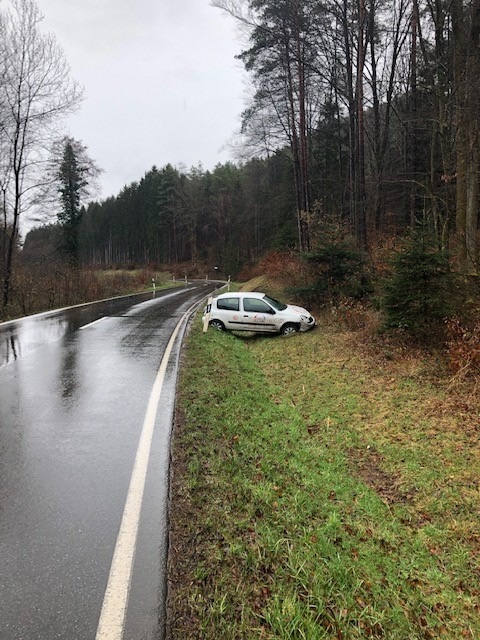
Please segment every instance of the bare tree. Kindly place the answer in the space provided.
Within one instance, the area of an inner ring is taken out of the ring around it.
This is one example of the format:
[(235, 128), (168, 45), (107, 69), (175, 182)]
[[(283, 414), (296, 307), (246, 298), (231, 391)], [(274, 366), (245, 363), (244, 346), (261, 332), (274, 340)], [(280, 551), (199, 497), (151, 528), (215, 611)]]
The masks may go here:
[(358, 36), (357, 59), (356, 96), (357, 115), (356, 166), (357, 166), (356, 177), (357, 182), (356, 186), (355, 211), (354, 226), (356, 237), (360, 245), (366, 247), (367, 239), (365, 167), (365, 136), (364, 113), (364, 76), (366, 52), (367, 48), (366, 34), (367, 24), (365, 0), (358, 0)]
[(53, 36), (43, 33), (40, 28), (42, 17), (34, 0), (12, 0), (11, 9), (0, 16), (4, 36), (1, 44), (0, 73), (0, 100), (2, 119), (0, 134), (0, 151), (2, 155), (0, 181), (3, 199), (6, 246), (3, 280), (3, 307), (7, 306), (10, 300), (14, 249), (18, 239), (21, 218), (37, 201), (44, 174), (43, 166), (48, 154), (49, 143), (61, 118), (76, 108), (80, 102), (82, 93), (77, 84), (70, 79), (70, 71), (62, 51), (57, 44)]
[(251, 142), (266, 142), (264, 151), (288, 144), (292, 161), (297, 203), (297, 215), (299, 246), (300, 250), (309, 250), (310, 246), (308, 226), (305, 215), (311, 210), (311, 147), (310, 142), (312, 101), (316, 102), (319, 89), (316, 81), (318, 73), (314, 63), (317, 53), (318, 3), (311, 0), (276, 0), (238, 1), (232, 0), (212, 0), (212, 5), (220, 8), (232, 15), (243, 25), (250, 28), (248, 46), (239, 57), (251, 75), (255, 91), (251, 104), (243, 115), (243, 132)]
[[(376, 230), (381, 230), (385, 205), (385, 175), (387, 168), (387, 158), (393, 126), (391, 121), (395, 115), (394, 101), (398, 100), (400, 91), (406, 91), (413, 105), (413, 98), (403, 87), (399, 88), (400, 76), (400, 66), (413, 19), (410, 8), (411, 0), (393, 0), (385, 4), (377, 0), (369, 0), (366, 9), (368, 50), (369, 55), (366, 60), (366, 124), (365, 131), (370, 153), (369, 164), (370, 178), (369, 188), (371, 201), (370, 210)], [(415, 72), (414, 62), (412, 62), (412, 78)], [(413, 90), (409, 93), (414, 94)]]

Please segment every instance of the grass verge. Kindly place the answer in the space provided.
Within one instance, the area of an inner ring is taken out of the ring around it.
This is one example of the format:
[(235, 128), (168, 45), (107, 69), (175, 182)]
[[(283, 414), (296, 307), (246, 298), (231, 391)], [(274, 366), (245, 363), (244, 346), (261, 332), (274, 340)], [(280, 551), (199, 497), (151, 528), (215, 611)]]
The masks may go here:
[(479, 406), (475, 395), (466, 396), (430, 374), (429, 364), (419, 356), (382, 358), (352, 342), (353, 335), (328, 326), (294, 337), (243, 337), (212, 331), (203, 334), (197, 321), (189, 337), (182, 375), (172, 451), (172, 496), (169, 568), (168, 637), (176, 639), (328, 639), (385, 638), (393, 640), (480, 638), (480, 589), (478, 516), (479, 494)]

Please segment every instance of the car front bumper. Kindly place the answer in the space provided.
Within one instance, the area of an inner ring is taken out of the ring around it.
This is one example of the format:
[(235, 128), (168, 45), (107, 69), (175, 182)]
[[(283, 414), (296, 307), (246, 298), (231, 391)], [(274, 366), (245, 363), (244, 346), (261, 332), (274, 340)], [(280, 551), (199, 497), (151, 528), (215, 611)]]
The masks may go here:
[(304, 320), (302, 319), (300, 323), (300, 330), (301, 332), (305, 332), (310, 330), (314, 328), (317, 324), (315, 319), (313, 316), (309, 316), (308, 320)]

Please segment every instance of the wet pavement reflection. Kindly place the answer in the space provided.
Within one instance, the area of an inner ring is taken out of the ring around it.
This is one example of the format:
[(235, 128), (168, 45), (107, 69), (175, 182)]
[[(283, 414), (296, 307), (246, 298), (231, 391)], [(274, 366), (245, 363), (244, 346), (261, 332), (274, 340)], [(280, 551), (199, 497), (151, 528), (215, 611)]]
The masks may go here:
[(59, 340), (61, 337), (101, 318), (120, 314), (128, 309), (134, 304), (157, 297), (168, 295), (165, 291), (154, 294), (149, 292), (131, 296), (121, 297), (62, 310), (56, 310), (0, 324), (0, 366), (4, 365), (25, 355), (39, 346)]
[[(155, 298), (132, 299), (49, 313), (0, 325), (1, 362), (0, 373), (0, 640), (77, 640), (94, 638), (130, 477), (150, 392), (166, 345), (177, 322), (194, 301), (199, 301), (209, 293), (205, 285), (165, 292)], [(127, 617), (125, 638), (162, 638), (162, 609), (165, 597), (165, 578), (169, 448), (178, 356), (177, 348), (169, 365), (155, 425)]]

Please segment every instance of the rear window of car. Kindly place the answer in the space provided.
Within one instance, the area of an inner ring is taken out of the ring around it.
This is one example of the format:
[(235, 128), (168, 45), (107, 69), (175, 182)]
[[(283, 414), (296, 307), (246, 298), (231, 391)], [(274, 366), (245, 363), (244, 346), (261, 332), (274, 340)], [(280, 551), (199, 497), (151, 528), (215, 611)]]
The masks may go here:
[(217, 308), (219, 309), (226, 310), (239, 311), (239, 297), (233, 297), (231, 298), (225, 298), (217, 299)]

